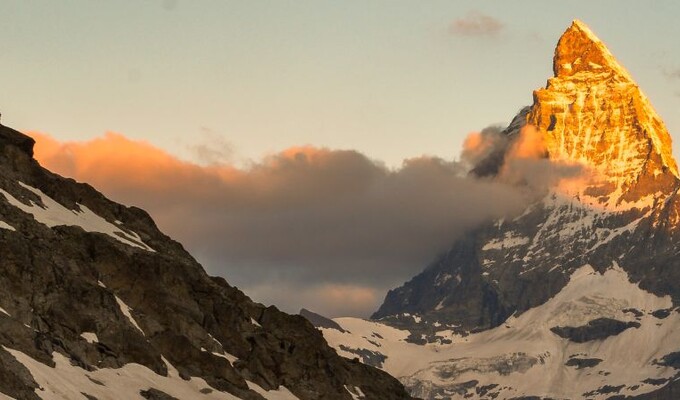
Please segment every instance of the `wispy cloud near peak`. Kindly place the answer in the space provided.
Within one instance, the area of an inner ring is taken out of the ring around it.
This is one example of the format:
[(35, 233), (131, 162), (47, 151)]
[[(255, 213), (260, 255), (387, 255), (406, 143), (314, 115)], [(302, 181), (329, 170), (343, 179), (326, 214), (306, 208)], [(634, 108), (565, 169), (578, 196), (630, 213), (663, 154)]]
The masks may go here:
[(487, 15), (477, 11), (472, 11), (465, 16), (454, 20), (453, 20), (449, 27), (449, 33), (458, 36), (497, 36), (503, 31), (505, 24), (497, 18)]

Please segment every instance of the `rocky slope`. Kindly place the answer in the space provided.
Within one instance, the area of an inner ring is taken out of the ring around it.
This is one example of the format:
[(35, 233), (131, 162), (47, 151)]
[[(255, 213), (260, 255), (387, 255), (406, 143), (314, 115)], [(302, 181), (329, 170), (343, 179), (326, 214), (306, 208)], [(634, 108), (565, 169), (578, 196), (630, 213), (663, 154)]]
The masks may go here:
[(32, 158), (33, 140), (9, 128), (0, 125), (0, 398), (31, 399), (131, 399), (136, 398), (159, 399), (411, 399), (399, 382), (382, 371), (338, 356), (315, 328), (303, 318), (255, 303), (221, 278), (210, 277), (182, 246), (161, 233), (146, 212), (111, 202), (90, 186), (49, 173)]
[[(510, 143), (519, 143), (528, 128), (539, 133), (546, 169), (575, 164), (581, 170), (577, 180), (553, 186), (521, 214), (478, 229), (457, 242), (412, 280), (389, 292), (383, 305), (372, 317), (379, 322), (336, 319), (347, 334), (333, 329), (322, 329), (330, 343), (347, 356), (355, 355), (398, 376), (414, 394), (428, 398), (626, 398), (630, 396), (666, 399), (678, 398), (680, 335), (680, 228), (679, 172), (671, 153), (671, 138), (654, 109), (627, 72), (603, 44), (584, 24), (576, 20), (559, 39), (553, 62), (554, 75), (544, 88), (535, 91), (533, 105), (522, 110), (505, 132)], [(514, 160), (509, 149), (482, 160), (472, 172), (485, 176), (501, 176)]]

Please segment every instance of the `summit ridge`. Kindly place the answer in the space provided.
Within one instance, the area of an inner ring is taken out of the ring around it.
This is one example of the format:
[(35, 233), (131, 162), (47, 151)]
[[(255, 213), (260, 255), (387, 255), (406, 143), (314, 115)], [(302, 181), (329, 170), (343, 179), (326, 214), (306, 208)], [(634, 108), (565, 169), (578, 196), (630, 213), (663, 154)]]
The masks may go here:
[(555, 54), (553, 60), (553, 69), (555, 76), (569, 76), (581, 71), (608, 70), (614, 72), (622, 78), (633, 81), (632, 77), (626, 69), (620, 64), (606, 46), (585, 23), (579, 20), (574, 20), (570, 26), (561, 36), (555, 49)]

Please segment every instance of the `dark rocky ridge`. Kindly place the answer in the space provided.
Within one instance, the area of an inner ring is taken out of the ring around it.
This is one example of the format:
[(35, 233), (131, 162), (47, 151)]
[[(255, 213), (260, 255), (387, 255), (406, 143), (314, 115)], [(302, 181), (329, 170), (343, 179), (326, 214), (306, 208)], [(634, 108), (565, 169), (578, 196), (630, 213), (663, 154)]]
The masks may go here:
[[(17, 183), (22, 182), (40, 190), (67, 208), (77, 210), (80, 203), (108, 221), (120, 221), (125, 228), (137, 233), (142, 241), (156, 251), (151, 252), (131, 247), (103, 234), (86, 232), (78, 226), (61, 226), (49, 228), (0, 197), (0, 219), (17, 230), (0, 229), (0, 305), (9, 315), (0, 312), (0, 346), (20, 351), (47, 365), (53, 365), (52, 352), (60, 353), (85, 370), (120, 367), (133, 362), (145, 366), (161, 375), (168, 374), (162, 355), (185, 377), (203, 377), (213, 390), (228, 392), (244, 399), (263, 399), (247, 387), (246, 379), (270, 390), (283, 385), (301, 399), (353, 399), (344, 386), (357, 387), (370, 399), (410, 399), (399, 382), (382, 371), (340, 357), (328, 346), (319, 332), (303, 317), (289, 315), (254, 302), (223, 279), (209, 276), (181, 245), (160, 232), (149, 215), (143, 210), (114, 203), (88, 185), (58, 176), (41, 167), (32, 157), (33, 140), (7, 127), (0, 126), (0, 188), (24, 202), (39, 201), (34, 194)], [(18, 399), (36, 399), (36, 385), (27, 369), (4, 349), (0, 347), (0, 392)], [(115, 295), (125, 301), (145, 335), (132, 326), (117, 304)], [(79, 335), (83, 332), (94, 332), (100, 343), (89, 343)], [(232, 364), (211, 352), (230, 353), (239, 359)], [(150, 387), (145, 394), (157, 398), (163, 393)]]

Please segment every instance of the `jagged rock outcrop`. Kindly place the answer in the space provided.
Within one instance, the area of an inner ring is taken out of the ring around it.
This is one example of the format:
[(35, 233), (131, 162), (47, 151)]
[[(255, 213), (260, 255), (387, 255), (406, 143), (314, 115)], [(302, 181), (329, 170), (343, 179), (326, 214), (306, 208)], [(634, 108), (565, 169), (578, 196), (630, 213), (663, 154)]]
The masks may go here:
[[(680, 209), (678, 169), (671, 152), (671, 138), (663, 123), (628, 72), (617, 62), (606, 47), (583, 23), (575, 20), (558, 41), (553, 61), (554, 75), (545, 87), (535, 91), (533, 106), (523, 109), (504, 132), (508, 147), (481, 161), (471, 173), (485, 177), (502, 174), (511, 161), (511, 150), (529, 126), (537, 132), (544, 150), (541, 166), (557, 168), (577, 164), (582, 171), (577, 180), (552, 186), (521, 213), (479, 228), (458, 240), (423, 271), (401, 287), (391, 290), (379, 310), (372, 317), (375, 321), (335, 319), (349, 334), (323, 329), (325, 336), (343, 355), (358, 354), (359, 350), (374, 351), (386, 357), (384, 369), (396, 375), (415, 393), (427, 398), (608, 398), (612, 396), (674, 399), (680, 369), (660, 362), (680, 350)], [(370, 332), (379, 332), (385, 339), (370, 338)]]
[(305, 318), (286, 314), (254, 302), (222, 278), (210, 277), (182, 246), (160, 232), (149, 215), (143, 210), (114, 203), (86, 184), (60, 177), (44, 169), (32, 157), (32, 139), (0, 124), (0, 394), (18, 399), (57, 398), (116, 399), (120, 398), (239, 399), (292, 398), (307, 399), (410, 399), (398, 380), (381, 371), (339, 356)]

